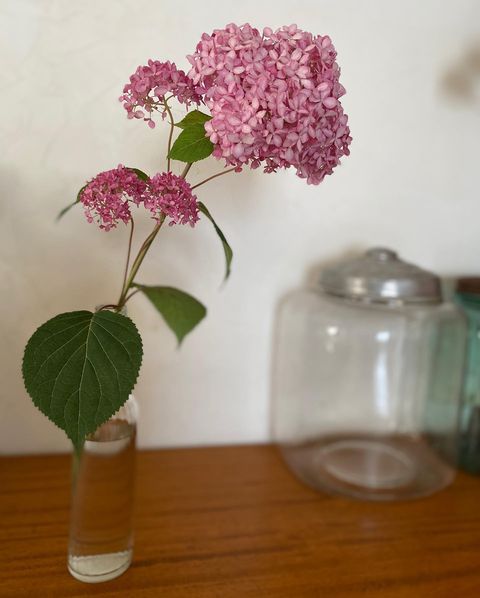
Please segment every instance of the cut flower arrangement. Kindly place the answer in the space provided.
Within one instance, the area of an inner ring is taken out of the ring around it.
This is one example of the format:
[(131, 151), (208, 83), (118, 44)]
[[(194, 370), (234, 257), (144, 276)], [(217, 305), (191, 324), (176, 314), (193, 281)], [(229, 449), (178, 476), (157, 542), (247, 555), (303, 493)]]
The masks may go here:
[[(261, 32), (247, 24), (240, 26), (231, 24), (210, 34), (204, 33), (193, 54), (187, 57), (190, 67), (188, 74), (172, 63), (153, 60), (138, 68), (124, 88), (120, 100), (129, 118), (143, 121), (153, 130), (159, 120), (168, 123), (168, 146), (165, 171), (149, 176), (140, 169), (121, 165), (94, 177), (79, 191), (76, 201), (61, 212), (60, 216), (76, 204), (82, 204), (88, 222), (97, 224), (105, 232), (123, 225), (129, 227), (127, 257), (121, 292), (116, 302), (101, 306), (95, 311), (77, 311), (60, 314), (40, 326), (26, 344), (23, 362), (23, 375), (26, 389), (36, 406), (68, 435), (77, 450), (81, 448), (86, 437), (115, 414), (127, 400), (136, 382), (142, 359), (142, 341), (133, 321), (121, 312), (133, 296), (142, 293), (151, 301), (180, 342), (206, 315), (206, 308), (191, 295), (172, 287), (143, 285), (136, 279), (142, 262), (163, 226), (195, 225), (202, 216), (211, 222), (222, 243), (228, 278), (233, 251), (206, 206), (198, 198), (198, 188), (216, 177), (229, 173), (239, 173), (245, 168), (263, 168), (266, 173), (292, 167), (307, 183), (317, 185), (338, 165), (341, 157), (349, 154), (350, 132), (340, 100), (345, 91), (340, 82), (335, 50), (328, 36), (315, 36), (292, 25), (273, 30), (267, 27)], [(153, 227), (135, 257), (131, 256), (135, 210), (146, 210), (152, 215)], [(219, 173), (194, 183), (187, 180), (191, 165), (210, 156), (222, 161), (224, 168)], [(173, 101), (183, 105), (186, 111), (184, 118), (175, 123), (172, 111)]]

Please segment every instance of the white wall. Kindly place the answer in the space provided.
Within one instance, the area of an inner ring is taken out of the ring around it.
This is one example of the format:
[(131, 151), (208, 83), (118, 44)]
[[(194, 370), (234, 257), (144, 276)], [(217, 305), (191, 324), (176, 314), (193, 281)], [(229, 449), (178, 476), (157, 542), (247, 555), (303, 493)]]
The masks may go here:
[[(437, 1), (323, 0), (217, 2), (105, 0), (1, 0), (0, 5), (0, 136), (2, 327), (1, 356), (0, 453), (67, 450), (69, 442), (30, 404), (19, 373), (23, 346), (35, 327), (59, 312), (85, 308), (114, 299), (118, 293), (127, 231), (104, 233), (85, 222), (80, 210), (70, 213), (61, 224), (54, 223), (56, 212), (72, 199), (86, 178), (122, 163), (153, 172), (161, 169), (166, 132), (160, 127), (153, 132), (139, 122), (127, 121), (117, 98), (130, 73), (149, 58), (172, 59), (186, 68), (184, 56), (192, 51), (202, 32), (233, 22), (275, 27), (293, 22), (316, 33), (330, 34), (337, 48), (346, 94), (344, 101), (354, 139), (349, 159), (319, 187), (309, 187), (291, 171), (268, 176), (256, 171), (217, 180), (198, 194), (220, 221), (236, 253), (231, 282), (219, 289), (224, 267), (218, 242), (206, 222), (194, 230), (170, 229), (157, 244), (140, 277), (143, 282), (178, 285), (206, 302), (210, 316), (177, 352), (173, 337), (149, 304), (137, 297), (129, 311), (144, 336), (145, 358), (136, 392), (141, 404), (140, 445), (145, 446), (182, 445), (265, 441), (268, 437), (269, 357), (273, 310), (279, 297), (287, 290), (302, 284), (310, 268), (347, 250), (383, 243), (398, 249), (404, 257), (444, 274), (480, 271), (479, 133), (480, 117), (480, 3), (476, 0)], [(192, 181), (219, 169), (213, 160), (192, 169)]]

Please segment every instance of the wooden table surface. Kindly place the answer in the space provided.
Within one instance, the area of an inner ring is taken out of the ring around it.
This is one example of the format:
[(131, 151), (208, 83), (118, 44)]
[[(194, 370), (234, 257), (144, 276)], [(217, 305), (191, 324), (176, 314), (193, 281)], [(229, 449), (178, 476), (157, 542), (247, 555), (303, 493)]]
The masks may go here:
[(134, 563), (124, 575), (104, 584), (88, 585), (74, 580), (66, 570), (70, 459), (66, 456), (0, 458), (0, 594), (1, 598), (89, 596), (143, 598), (315, 597), (360, 596), (364, 597), (463, 598), (480, 596), (480, 479), (460, 474), (452, 487), (430, 498), (407, 503), (381, 504), (365, 503), (319, 494), (299, 483), (285, 468), (275, 449), (266, 445), (139, 452), (137, 472), (136, 539)]

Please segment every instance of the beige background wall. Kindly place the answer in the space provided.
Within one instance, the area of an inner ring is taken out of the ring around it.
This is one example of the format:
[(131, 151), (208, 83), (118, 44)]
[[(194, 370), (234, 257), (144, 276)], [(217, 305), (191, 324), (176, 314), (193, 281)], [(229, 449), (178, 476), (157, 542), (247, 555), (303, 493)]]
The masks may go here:
[[(150, 306), (139, 297), (129, 309), (145, 340), (145, 358), (136, 392), (141, 404), (140, 445), (149, 446), (267, 441), (270, 344), (274, 306), (284, 292), (303, 283), (309, 271), (324, 260), (374, 244), (387, 244), (399, 250), (405, 258), (446, 275), (480, 270), (479, 131), (480, 127), (480, 4), (477, 0), (384, 2), (376, 0), (242, 2), (130, 0), (0, 0), (0, 174), (1, 196), (0, 272), (2, 283), (0, 453), (67, 450), (67, 439), (30, 405), (19, 374), (23, 345), (35, 327), (57, 313), (111, 301), (117, 295), (125, 249), (126, 231), (106, 234), (85, 222), (80, 210), (70, 213), (60, 225), (53, 222), (57, 211), (72, 199), (86, 178), (122, 163), (153, 172), (163, 167), (161, 159), (166, 137), (160, 126), (153, 132), (138, 122), (127, 121), (117, 98), (130, 73), (149, 58), (172, 59), (186, 68), (184, 56), (192, 51), (202, 32), (233, 22), (275, 27), (293, 22), (316, 33), (330, 34), (336, 46), (347, 92), (344, 102), (354, 138), (351, 157), (319, 187), (309, 187), (291, 171), (267, 176), (258, 171), (221, 179), (201, 189), (200, 199), (207, 203), (223, 227), (236, 253), (231, 281), (222, 289), (219, 284), (223, 273), (222, 253), (207, 222), (192, 230), (169, 229), (150, 256), (140, 279), (145, 282), (177, 285), (201, 298), (209, 307), (209, 317), (177, 352), (173, 337)], [(216, 171), (219, 165), (211, 161), (193, 168), (192, 181)]]

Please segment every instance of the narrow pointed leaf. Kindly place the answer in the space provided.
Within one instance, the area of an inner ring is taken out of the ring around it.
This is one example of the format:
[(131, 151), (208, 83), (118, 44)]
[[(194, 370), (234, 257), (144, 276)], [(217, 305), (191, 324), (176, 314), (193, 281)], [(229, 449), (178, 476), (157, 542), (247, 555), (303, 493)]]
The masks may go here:
[(221, 240), (225, 256), (226, 266), (225, 280), (228, 278), (231, 272), (231, 264), (233, 257), (233, 252), (225, 236), (214, 220), (206, 206), (202, 202), (198, 202), (198, 206), (200, 211), (211, 221), (217, 234)]
[(77, 199), (76, 201), (63, 208), (58, 214), (56, 218), (56, 221), (58, 221), (72, 208), (78, 203)]
[(136, 327), (130, 319), (117, 313), (106, 311), (95, 312), (77, 311), (58, 315), (39, 327), (27, 343), (23, 360), (23, 376), (26, 389), (37, 408), (66, 433), (76, 447), (80, 447), (86, 436), (93, 432), (113, 415), (126, 401), (136, 382), (142, 359), (142, 342)]
[(160, 313), (167, 324), (176, 336), (180, 345), (185, 336), (193, 330), (206, 315), (207, 311), (203, 304), (192, 296), (178, 289), (172, 287), (158, 286), (149, 286), (134, 284), (135, 287), (142, 291)]
[(168, 156), (169, 158), (189, 163), (192, 163), (206, 158), (212, 154), (214, 147), (212, 143), (207, 136), (203, 124), (193, 124), (183, 130), (174, 143)]
[(195, 124), (199, 124), (203, 125), (213, 117), (204, 113), (198, 110), (193, 110), (186, 115), (182, 120), (174, 125), (178, 127), (184, 129)]
[(78, 203), (80, 202), (81, 195), (87, 185), (85, 185), (78, 191), (77, 195), (76, 200), (61, 210), (57, 216), (56, 219), (57, 222), (72, 208)]

